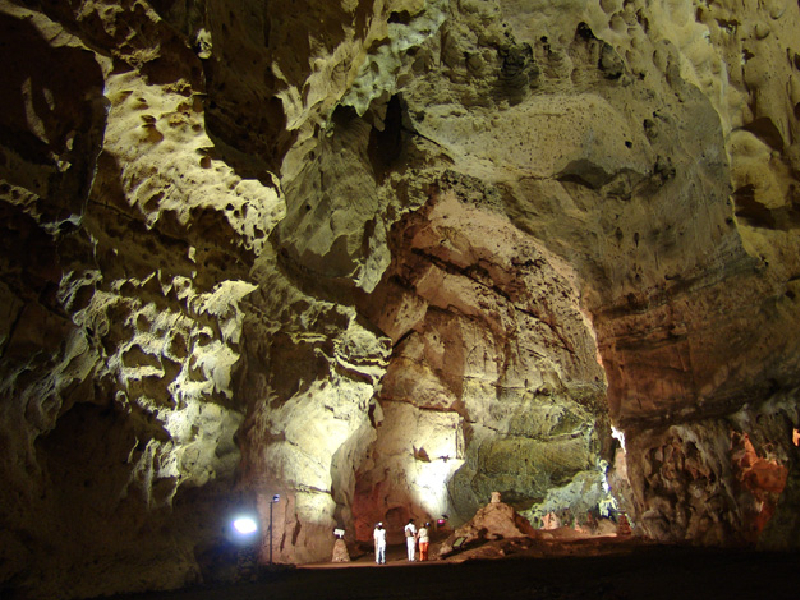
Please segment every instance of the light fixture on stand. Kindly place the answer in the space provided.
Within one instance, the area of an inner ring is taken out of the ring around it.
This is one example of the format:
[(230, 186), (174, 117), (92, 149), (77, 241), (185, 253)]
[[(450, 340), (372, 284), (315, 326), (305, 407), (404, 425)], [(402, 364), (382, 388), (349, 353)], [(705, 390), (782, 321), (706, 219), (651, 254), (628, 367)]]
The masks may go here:
[(274, 564), (273, 563), (273, 505), (280, 501), (280, 494), (275, 494), (272, 499), (272, 501), (270, 504), (270, 524), (269, 528), (270, 548), (270, 565)]
[(237, 580), (246, 580), (254, 577), (257, 569), (258, 523), (256, 515), (248, 509), (237, 514), (231, 519), (228, 531), (228, 538), (236, 549), (237, 563)]

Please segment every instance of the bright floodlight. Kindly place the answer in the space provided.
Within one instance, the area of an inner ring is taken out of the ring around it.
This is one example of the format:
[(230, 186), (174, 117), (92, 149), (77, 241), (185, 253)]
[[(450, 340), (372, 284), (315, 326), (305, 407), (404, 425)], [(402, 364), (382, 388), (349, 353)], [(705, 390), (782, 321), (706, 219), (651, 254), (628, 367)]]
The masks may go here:
[(258, 528), (256, 521), (251, 517), (238, 517), (233, 522), (233, 526), (237, 533), (241, 535), (248, 535), (256, 532)]

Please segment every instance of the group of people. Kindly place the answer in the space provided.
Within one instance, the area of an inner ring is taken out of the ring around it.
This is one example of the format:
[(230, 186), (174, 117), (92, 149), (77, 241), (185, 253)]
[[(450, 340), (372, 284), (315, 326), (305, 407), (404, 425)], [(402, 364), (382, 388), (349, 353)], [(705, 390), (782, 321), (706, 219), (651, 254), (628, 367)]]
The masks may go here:
[[(414, 519), (412, 517), (404, 528), (404, 533), (409, 561), (415, 561), (417, 543), (419, 547), (419, 561), (428, 561), (429, 535), (429, 531), (430, 523), (425, 523), (425, 525), (417, 529), (414, 523)], [(373, 533), (373, 537), (375, 545), (376, 559), (376, 563), (381, 564), (386, 564), (386, 531), (383, 527), (383, 523), (379, 522), (376, 526)]]

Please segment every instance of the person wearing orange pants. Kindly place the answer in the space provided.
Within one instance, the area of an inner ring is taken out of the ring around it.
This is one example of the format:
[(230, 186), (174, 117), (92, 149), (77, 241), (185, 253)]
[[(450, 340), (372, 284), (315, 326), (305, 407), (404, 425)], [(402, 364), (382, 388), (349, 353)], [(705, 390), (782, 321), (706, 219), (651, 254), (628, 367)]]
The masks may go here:
[(427, 561), (428, 559), (429, 538), (428, 529), (430, 527), (430, 523), (425, 523), (423, 527), (418, 530), (418, 543), (419, 547), (420, 561)]

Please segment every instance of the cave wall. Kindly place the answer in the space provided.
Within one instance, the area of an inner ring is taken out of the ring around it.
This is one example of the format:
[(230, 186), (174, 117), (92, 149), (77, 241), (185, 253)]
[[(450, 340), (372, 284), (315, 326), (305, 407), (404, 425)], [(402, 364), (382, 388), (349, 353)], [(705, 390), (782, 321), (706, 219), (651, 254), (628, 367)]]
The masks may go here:
[[(314, 2), (195, 0), (1, 1), (0, 6), (0, 209), (4, 213), (0, 277), (0, 446), (2, 450), (0, 577), (4, 591), (26, 597), (73, 597), (179, 586), (213, 579), (212, 558), (227, 542), (227, 519), (243, 502), (276, 524), (259, 545), (281, 562), (328, 559), (333, 525), (346, 528), (348, 541), (367, 540), (375, 520), (388, 522), (391, 540), (409, 516), (466, 522), (495, 490), (530, 519), (567, 507), (579, 513), (608, 498), (603, 485), (609, 479), (639, 532), (665, 541), (796, 546), (798, 387), (798, 206), (800, 90), (799, 6), (787, 0), (748, 2), (655, 1), (421, 0)], [(613, 438), (611, 426), (625, 433), (625, 467)]]
[[(261, 230), (280, 209), (274, 187), (242, 180), (225, 164), (206, 161), (202, 150), (213, 146), (204, 131), (201, 99), (203, 66), (183, 40), (171, 50), (176, 35), (145, 5), (67, 7), (62, 3), (44, 3), (34, 8), (3, 3), (3, 188), (4, 225), (2, 407), (3, 414), (2, 585), (23, 596), (72, 597), (186, 585), (203, 579), (196, 557), (225, 539), (226, 521), (239, 496), (230, 494), (240, 454), (234, 437), (245, 412), (233, 394), (232, 379), (244, 315), (237, 304), (257, 286), (241, 278), (258, 247)], [(255, 223), (243, 217), (252, 205)]]

